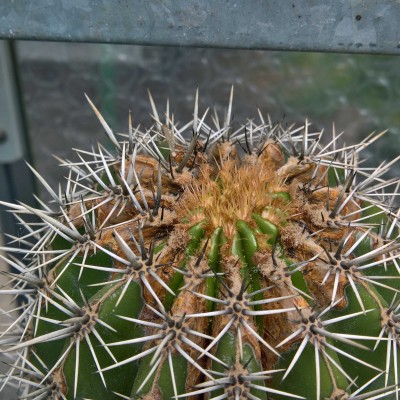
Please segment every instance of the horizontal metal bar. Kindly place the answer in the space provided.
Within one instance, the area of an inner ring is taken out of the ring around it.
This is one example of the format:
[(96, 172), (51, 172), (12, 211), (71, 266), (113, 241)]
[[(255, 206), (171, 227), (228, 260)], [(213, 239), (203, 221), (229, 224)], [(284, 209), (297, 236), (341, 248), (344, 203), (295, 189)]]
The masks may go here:
[(10, 1), (0, 1), (0, 38), (38, 40), (117, 43), (184, 46), (272, 49), (309, 51), (400, 54), (400, 2), (391, 0), (203, 0), (95, 0), (26, 0)]

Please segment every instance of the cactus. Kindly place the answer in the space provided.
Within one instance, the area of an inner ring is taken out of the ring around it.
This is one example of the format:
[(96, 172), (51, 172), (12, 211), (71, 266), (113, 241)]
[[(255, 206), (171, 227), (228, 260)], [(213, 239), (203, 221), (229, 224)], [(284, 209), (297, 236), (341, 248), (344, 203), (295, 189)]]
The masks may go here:
[(400, 308), (399, 216), (395, 201), (399, 180), (385, 177), (396, 160), (373, 169), (361, 166), (361, 151), (385, 133), (369, 136), (359, 144), (341, 147), (334, 129), (330, 139), (312, 130), (308, 121), (299, 127), (274, 124), (259, 112), (259, 123), (249, 120), (235, 129), (232, 123), (233, 88), (224, 120), (215, 112), (208, 123), (208, 109), (201, 115), (197, 92), (192, 121), (180, 127), (168, 109), (160, 115), (150, 94), (153, 124), (150, 128), (133, 127), (130, 115), (128, 134), (115, 134), (91, 101), (87, 98), (108, 137), (110, 145), (77, 152), (77, 161), (60, 160), (66, 169), (66, 184), (55, 192), (38, 172), (31, 168), (52, 199), (50, 204), (40, 201), (37, 208), (22, 204), (3, 203), (13, 212), (22, 230), (20, 237), (11, 237), (2, 257), (11, 267), (8, 284), (1, 288), (0, 294), (14, 294), (17, 304), (3, 314), (11, 320), (1, 333), (0, 342), (9, 370), (2, 378), (2, 386), (13, 385), (22, 399), (325, 399), (399, 399)]

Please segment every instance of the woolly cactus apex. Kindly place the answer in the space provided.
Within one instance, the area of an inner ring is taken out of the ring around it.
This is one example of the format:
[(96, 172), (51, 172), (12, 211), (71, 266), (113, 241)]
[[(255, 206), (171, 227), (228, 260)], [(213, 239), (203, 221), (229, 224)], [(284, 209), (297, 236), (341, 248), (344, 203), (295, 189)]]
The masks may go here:
[(0, 289), (0, 294), (16, 296), (14, 308), (3, 312), (10, 321), (1, 334), (0, 345), (10, 362), (1, 384), (14, 386), (21, 399), (215, 399), (253, 400), (298, 399), (399, 399), (400, 289), (399, 214), (395, 201), (400, 180), (385, 177), (397, 159), (373, 169), (361, 166), (360, 153), (384, 133), (369, 136), (359, 144), (341, 147), (334, 129), (331, 138), (323, 138), (322, 132), (313, 131), (307, 120), (300, 128), (273, 123), (259, 112), (259, 121), (249, 120), (236, 128), (231, 122), (233, 89), (224, 119), (215, 112), (209, 123), (208, 109), (201, 115), (197, 94), (192, 121), (179, 126), (168, 107), (161, 115), (150, 96), (153, 125), (146, 129), (133, 126), (131, 115), (127, 134), (115, 134), (90, 100), (91, 105), (110, 141), (110, 146), (77, 152), (77, 162), (63, 161), (67, 178), (60, 192), (54, 191), (36, 171), (32, 170), (52, 198), (50, 203), (41, 202), (38, 209), (22, 204), (6, 204), (23, 230), (20, 237), (11, 237), (2, 257), (10, 266), (9, 283)]

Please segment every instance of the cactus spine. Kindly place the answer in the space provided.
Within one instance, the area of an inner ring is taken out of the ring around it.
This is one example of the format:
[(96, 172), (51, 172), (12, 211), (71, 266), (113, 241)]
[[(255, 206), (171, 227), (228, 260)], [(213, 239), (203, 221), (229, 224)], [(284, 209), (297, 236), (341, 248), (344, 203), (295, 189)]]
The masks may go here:
[(167, 108), (164, 121), (150, 96), (154, 124), (146, 130), (133, 126), (129, 116), (129, 131), (118, 139), (92, 102), (88, 99), (113, 147), (111, 151), (101, 145), (90, 151), (77, 151), (78, 161), (63, 161), (68, 173), (65, 187), (57, 193), (32, 169), (53, 200), (51, 205), (40, 202), (39, 209), (22, 204), (5, 204), (14, 214), (24, 230), (20, 237), (12, 237), (2, 257), (10, 265), (9, 282), (0, 292), (17, 296), (18, 305), (5, 313), (11, 320), (1, 334), (0, 343), (10, 362), (2, 384), (15, 386), (22, 399), (297, 399), (398, 399), (400, 311), (399, 296), (399, 223), (394, 201), (400, 180), (384, 177), (396, 160), (373, 169), (363, 168), (358, 156), (385, 132), (370, 136), (359, 144), (340, 147), (335, 132), (323, 145), (322, 132), (312, 132), (308, 122), (297, 128), (274, 124), (259, 112), (259, 123), (250, 120), (236, 129), (231, 125), (233, 88), (224, 120), (214, 113), (211, 126), (208, 121), (208, 109), (200, 115), (197, 93), (192, 121), (180, 128)]

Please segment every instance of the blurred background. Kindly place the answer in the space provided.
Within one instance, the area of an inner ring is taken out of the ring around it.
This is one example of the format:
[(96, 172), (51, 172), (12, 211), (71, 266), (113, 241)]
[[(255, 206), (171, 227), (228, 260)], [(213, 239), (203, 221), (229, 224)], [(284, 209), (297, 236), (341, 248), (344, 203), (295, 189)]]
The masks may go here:
[[(151, 91), (161, 112), (168, 97), (176, 119), (183, 122), (191, 118), (195, 91), (199, 86), (201, 110), (211, 105), (222, 111), (227, 105), (231, 85), (235, 85), (234, 108), (234, 123), (239, 124), (249, 118), (257, 118), (257, 107), (270, 114), (273, 120), (301, 123), (306, 116), (318, 129), (324, 128), (329, 135), (334, 121), (337, 132), (346, 131), (344, 141), (349, 144), (360, 140), (373, 131), (389, 129), (388, 134), (381, 139), (365, 154), (369, 164), (376, 164), (385, 159), (391, 159), (400, 153), (400, 60), (399, 56), (359, 55), (274, 51), (238, 50), (98, 44), (82, 44), (16, 41), (16, 55), (33, 160), (36, 168), (54, 186), (63, 176), (51, 154), (71, 158), (73, 153), (72, 148), (88, 149), (99, 140), (107, 142), (101, 126), (84, 98), (84, 92), (89, 95), (113, 129), (118, 132), (127, 132), (128, 110), (133, 111), (134, 123), (150, 124), (147, 88)], [(398, 169), (392, 173), (398, 175)]]

